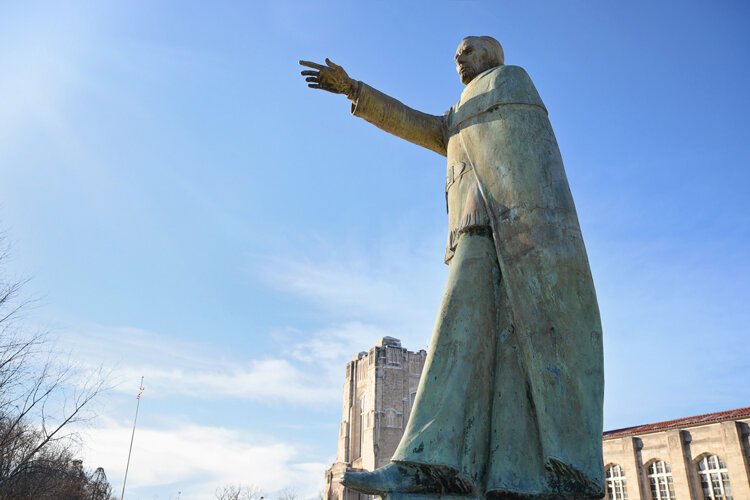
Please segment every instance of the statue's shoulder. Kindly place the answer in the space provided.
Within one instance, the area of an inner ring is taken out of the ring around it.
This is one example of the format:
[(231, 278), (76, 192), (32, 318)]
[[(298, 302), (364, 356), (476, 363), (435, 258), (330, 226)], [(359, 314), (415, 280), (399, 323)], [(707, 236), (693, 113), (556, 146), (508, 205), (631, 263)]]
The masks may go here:
[(525, 69), (519, 66), (511, 65), (501, 65), (491, 70), (487, 76), (489, 76), (491, 80), (516, 80), (531, 83), (531, 79)]
[(493, 69), (494, 71), (503, 72), (508, 75), (517, 75), (521, 74), (526, 75), (526, 71), (522, 67), (514, 65), (500, 65)]

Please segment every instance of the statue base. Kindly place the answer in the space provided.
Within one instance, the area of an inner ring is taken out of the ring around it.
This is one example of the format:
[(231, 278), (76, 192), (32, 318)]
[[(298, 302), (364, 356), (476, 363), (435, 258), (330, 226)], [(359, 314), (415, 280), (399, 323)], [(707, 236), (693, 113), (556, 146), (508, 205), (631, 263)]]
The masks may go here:
[(484, 500), (484, 497), (476, 496), (441, 494), (428, 494), (406, 493), (393, 492), (379, 497), (377, 497), (383, 500)]
[(405, 493), (394, 492), (377, 497), (383, 500), (489, 500), (586, 500), (591, 500), (594, 498), (602, 498), (604, 497), (576, 496), (562, 496), (554, 494), (528, 495), (522, 494), (493, 494), (489, 497), (483, 496), (440, 494), (427, 494)]

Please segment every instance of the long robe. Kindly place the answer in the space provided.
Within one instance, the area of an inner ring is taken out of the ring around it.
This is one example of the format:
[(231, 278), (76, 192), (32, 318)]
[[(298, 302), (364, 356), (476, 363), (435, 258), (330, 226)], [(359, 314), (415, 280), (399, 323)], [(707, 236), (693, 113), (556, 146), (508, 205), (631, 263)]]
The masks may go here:
[[(519, 495), (575, 495), (595, 497), (603, 492), (602, 442), (603, 366), (601, 323), (591, 274), (573, 200), (569, 189), (560, 152), (543, 103), (527, 73), (521, 67), (502, 65), (480, 74), (466, 86), (458, 103), (443, 117), (418, 112), (360, 82), (352, 112), (388, 132), (447, 156), (449, 176), (453, 165), (467, 163), (472, 171), (488, 218), (501, 278), (501, 292), (477, 291), (496, 300), (497, 316), (494, 338), (479, 344), (496, 346), (494, 356), (478, 356), (476, 350), (456, 352), (439, 345), (451, 324), (460, 324), (449, 310), (441, 309), (412, 414), (393, 461), (452, 467), (474, 483), (478, 493), (513, 493)], [(449, 421), (456, 416), (444, 408), (453, 401), (458, 408), (473, 408), (461, 426)], [(466, 384), (465, 373), (482, 378), (488, 390), (475, 391)], [(469, 365), (470, 370), (454, 370), (453, 365)], [(483, 412), (480, 421), (475, 420), (476, 411)]]

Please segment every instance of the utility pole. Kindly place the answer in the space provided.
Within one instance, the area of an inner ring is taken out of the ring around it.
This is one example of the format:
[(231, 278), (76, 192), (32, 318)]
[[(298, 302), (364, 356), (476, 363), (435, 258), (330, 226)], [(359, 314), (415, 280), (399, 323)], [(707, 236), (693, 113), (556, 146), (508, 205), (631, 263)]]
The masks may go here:
[(134, 438), (141, 395), (143, 394), (144, 389), (143, 385), (144, 377), (142, 376), (139, 388), (139, 392), (137, 396), (137, 403), (134, 421), (131, 437), (130, 445), (126, 467), (125, 476), (124, 478), (122, 491), (120, 500), (124, 500), (124, 496), (129, 466)]

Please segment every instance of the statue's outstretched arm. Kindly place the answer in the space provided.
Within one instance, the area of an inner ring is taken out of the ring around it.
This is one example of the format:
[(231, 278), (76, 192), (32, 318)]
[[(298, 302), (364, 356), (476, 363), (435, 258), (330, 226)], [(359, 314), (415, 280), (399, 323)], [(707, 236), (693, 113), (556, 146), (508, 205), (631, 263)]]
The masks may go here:
[(445, 156), (447, 141), (445, 119), (440, 116), (432, 115), (415, 110), (395, 99), (363, 83), (350, 78), (343, 68), (326, 58), (326, 66), (308, 61), (299, 61), (300, 64), (313, 69), (300, 72), (305, 77), (309, 87), (346, 95), (352, 102), (352, 113), (392, 134)]

